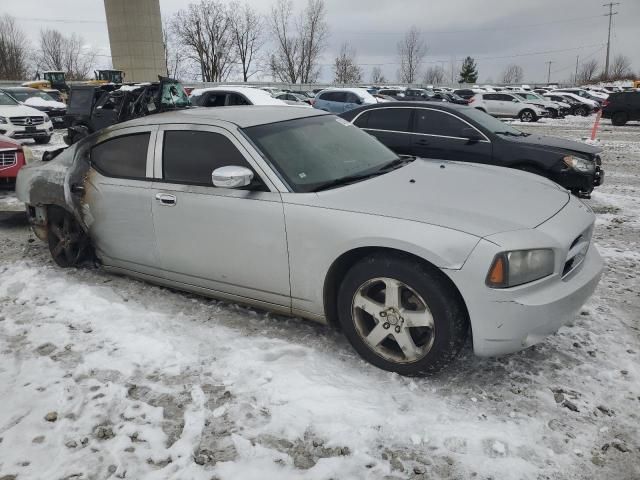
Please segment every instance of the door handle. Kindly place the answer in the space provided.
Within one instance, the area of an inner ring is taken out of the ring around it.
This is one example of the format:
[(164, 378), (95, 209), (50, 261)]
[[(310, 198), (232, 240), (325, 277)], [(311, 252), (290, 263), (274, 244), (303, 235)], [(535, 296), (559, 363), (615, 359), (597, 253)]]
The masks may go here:
[(177, 202), (177, 199), (175, 195), (168, 194), (162, 193), (157, 193), (155, 196), (156, 201), (161, 205), (168, 206), (175, 206)]
[(417, 144), (422, 146), (426, 146), (430, 144), (430, 142), (426, 140), (419, 140), (418, 139)]

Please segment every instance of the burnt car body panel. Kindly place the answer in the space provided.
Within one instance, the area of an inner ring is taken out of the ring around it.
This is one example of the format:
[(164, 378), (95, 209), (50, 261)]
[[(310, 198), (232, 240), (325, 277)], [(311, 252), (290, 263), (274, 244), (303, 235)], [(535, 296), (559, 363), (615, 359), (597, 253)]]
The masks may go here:
[[(398, 154), (411, 155), (419, 157), (479, 163), (520, 169), (543, 175), (580, 196), (588, 197), (593, 188), (601, 184), (604, 176), (600, 156), (602, 149), (582, 143), (559, 138), (536, 135), (524, 135), (520, 137), (498, 135), (489, 130), (475, 120), (473, 115), (465, 114), (472, 108), (444, 103), (430, 102), (398, 102), (391, 104), (380, 104), (361, 107), (339, 115), (344, 119), (364, 129)], [(426, 134), (417, 131), (413, 110), (426, 109), (450, 116), (457, 117), (460, 122), (478, 132), (478, 137), (475, 141), (454, 133)], [(365, 112), (386, 109), (410, 109), (412, 113), (403, 124), (409, 126), (405, 129), (379, 128), (371, 128), (362, 117)], [(563, 161), (563, 156), (574, 155), (594, 162), (595, 169), (594, 173), (583, 173), (568, 168)]]
[[(91, 84), (85, 85), (75, 85), (71, 88), (67, 110), (66, 121), (70, 128), (64, 140), (69, 144), (75, 143), (78, 139), (112, 125), (136, 118), (175, 109), (186, 108), (190, 106), (187, 94), (181, 84), (176, 80), (160, 76), (160, 81), (152, 83), (119, 85), (112, 84), (100, 85)], [(181, 104), (171, 103), (166, 94), (175, 88), (175, 96), (181, 100)]]

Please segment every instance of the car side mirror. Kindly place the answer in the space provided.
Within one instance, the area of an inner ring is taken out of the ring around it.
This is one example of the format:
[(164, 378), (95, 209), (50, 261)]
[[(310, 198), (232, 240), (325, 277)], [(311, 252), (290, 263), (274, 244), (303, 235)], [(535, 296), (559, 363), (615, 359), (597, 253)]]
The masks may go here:
[(462, 132), (463, 136), (469, 140), (469, 142), (477, 142), (483, 139), (483, 138), (477, 130), (473, 128), (467, 127), (462, 130)]
[(248, 186), (253, 179), (254, 173), (249, 169), (242, 166), (225, 166), (215, 169), (212, 173), (212, 182), (215, 187), (226, 188), (238, 188)]
[(512, 98), (512, 102), (516, 103), (520, 103), (519, 102), (518, 100), (514, 98), (513, 100)]

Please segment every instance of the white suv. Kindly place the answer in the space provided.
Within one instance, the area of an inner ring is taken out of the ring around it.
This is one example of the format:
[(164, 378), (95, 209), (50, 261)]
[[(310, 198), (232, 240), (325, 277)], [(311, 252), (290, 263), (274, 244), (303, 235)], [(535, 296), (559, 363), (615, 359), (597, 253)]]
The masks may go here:
[(545, 110), (544, 106), (528, 102), (512, 94), (505, 92), (497, 92), (495, 93), (478, 93), (469, 101), (469, 105), (490, 114), (495, 117), (518, 118), (523, 122), (536, 122), (539, 118), (547, 116), (548, 112)]
[(4, 92), (0, 91), (0, 135), (5, 135), (11, 138), (18, 139), (34, 139), (36, 143), (43, 144), (48, 143), (53, 133), (53, 126), (51, 121), (47, 114), (28, 106), (22, 104), (9, 95)]

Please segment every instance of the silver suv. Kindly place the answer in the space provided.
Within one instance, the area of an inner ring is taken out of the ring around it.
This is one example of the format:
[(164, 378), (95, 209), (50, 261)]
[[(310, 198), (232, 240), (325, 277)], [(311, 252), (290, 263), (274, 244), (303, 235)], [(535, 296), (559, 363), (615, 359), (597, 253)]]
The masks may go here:
[(549, 115), (543, 105), (531, 103), (520, 98), (514, 94), (504, 92), (488, 93), (478, 93), (470, 99), (469, 106), (476, 108), (496, 117), (518, 118), (523, 122), (536, 122), (540, 118)]

